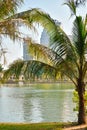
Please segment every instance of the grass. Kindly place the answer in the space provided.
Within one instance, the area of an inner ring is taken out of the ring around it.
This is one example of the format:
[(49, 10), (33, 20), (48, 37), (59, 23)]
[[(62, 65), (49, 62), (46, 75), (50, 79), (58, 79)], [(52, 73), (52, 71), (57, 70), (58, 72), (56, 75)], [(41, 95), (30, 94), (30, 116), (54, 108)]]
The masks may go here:
[(61, 123), (53, 122), (55, 123), (51, 122), (53, 123), (34, 123), (30, 124), (20, 123), (0, 123), (0, 130), (61, 130), (65, 127), (75, 125), (71, 123)]

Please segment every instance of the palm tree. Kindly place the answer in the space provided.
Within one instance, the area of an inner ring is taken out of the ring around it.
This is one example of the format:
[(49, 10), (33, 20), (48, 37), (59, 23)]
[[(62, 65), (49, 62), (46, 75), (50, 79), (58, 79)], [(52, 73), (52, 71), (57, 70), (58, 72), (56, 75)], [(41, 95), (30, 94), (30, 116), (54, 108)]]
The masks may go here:
[(18, 32), (18, 30), (17, 32), (18, 27), (16, 23), (15, 25), (16, 19), (15, 22), (8, 18), (12, 15), (14, 15), (17, 10), (17, 8), (20, 4), (21, 2), (22, 4), (22, 0), (17, 1), (19, 0), (14, 1), (8, 0), (4, 0), (6, 1), (0, 1), (0, 45), (1, 45), (2, 39), (1, 38), (4, 36), (8, 36), (12, 39), (14, 39), (16, 36)]
[[(45, 75), (49, 75), (55, 79), (60, 71), (61, 73), (61, 74), (65, 75), (74, 83), (76, 91), (78, 92), (79, 101), (78, 120), (78, 124), (82, 124), (86, 123), (85, 107), (84, 102), (85, 102), (84, 97), (85, 90), (86, 84), (85, 78), (87, 69), (87, 54), (86, 56), (87, 50), (87, 16), (84, 18), (80, 17), (82, 16), (77, 16), (76, 11), (76, 7), (78, 7), (75, 0), (68, 0), (68, 2), (66, 3), (70, 8), (72, 12), (75, 17), (75, 19), (73, 23), (72, 36), (72, 40), (70, 39), (60, 26), (56, 25), (53, 19), (47, 14), (39, 9), (34, 9), (15, 15), (15, 18), (19, 16), (23, 19), (25, 19), (26, 16), (28, 20), (32, 25), (35, 21), (36, 22), (40, 24), (46, 29), (48, 34), (49, 34), (50, 40), (50, 46), (49, 48), (39, 44), (35, 43), (29, 38), (25, 39), (26, 42), (29, 46), (29, 50), (31, 53), (36, 59), (37, 60), (25, 61), (17, 61), (9, 66), (9, 68), (5, 73), (4, 77), (6, 77), (10, 75), (15, 73), (16, 77), (20, 77), (18, 76), (22, 73), (21, 72), (28, 78), (30, 77), (39, 76), (45, 74)], [(77, 1), (78, 5), (79, 4), (78, 2), (78, 0)], [(83, 1), (79, 1), (80, 2), (82, 2)]]
[(3, 45), (3, 39), (7, 38), (5, 37), (9, 38), (14, 41), (17, 40), (22, 41), (25, 36), (23, 33), (23, 32), (20, 31), (20, 26), (22, 26), (22, 25), (29, 28), (29, 29), (31, 28), (32, 30), (33, 26), (29, 23), (29, 20), (27, 23), (27, 18), (23, 19), (19, 17), (21, 16), (15, 17), (15, 13), (17, 16), (17, 11), (18, 7), (22, 4), (24, 0), (1, 0), (0, 3), (0, 57), (6, 55), (4, 54), (8, 52), (6, 51), (5, 51), (2, 45)]

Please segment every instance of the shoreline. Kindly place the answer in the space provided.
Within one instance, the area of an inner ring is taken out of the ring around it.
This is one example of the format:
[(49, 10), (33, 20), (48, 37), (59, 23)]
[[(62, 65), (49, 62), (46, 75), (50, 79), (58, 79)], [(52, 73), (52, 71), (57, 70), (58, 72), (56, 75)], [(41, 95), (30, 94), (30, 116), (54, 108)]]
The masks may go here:
[(43, 81), (39, 82), (41, 81), (36, 81), (32, 82), (28, 81), (7, 81), (9, 82), (1, 83), (0, 84), (1, 85), (7, 85), (5, 84), (11, 85), (9, 84), (18, 85), (24, 85), (37, 84), (74, 84), (70, 81), (44, 81), (46, 82)]
[(16, 123), (6, 122), (0, 122), (0, 126), (1, 130), (6, 130), (4, 129), (9, 130), (15, 129), (16, 130), (22, 130), (20, 129), (25, 130), (43, 130), (41, 129), (46, 130), (62, 130), (66, 128), (72, 127), (77, 125), (77, 123), (73, 122), (66, 122), (68, 123), (64, 122), (45, 122), (41, 123), (43, 122), (37, 123), (20, 123), (14, 122)]

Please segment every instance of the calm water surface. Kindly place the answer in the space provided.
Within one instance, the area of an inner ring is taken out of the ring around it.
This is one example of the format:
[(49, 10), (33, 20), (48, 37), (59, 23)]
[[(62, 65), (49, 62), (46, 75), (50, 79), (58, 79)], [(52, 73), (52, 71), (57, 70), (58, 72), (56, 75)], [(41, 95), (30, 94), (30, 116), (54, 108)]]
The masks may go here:
[(72, 121), (76, 121), (77, 119), (76, 113), (74, 111), (73, 113), (73, 108), (75, 105), (74, 103), (73, 105), (72, 99), (73, 89), (69, 83), (69, 88), (68, 85), (54, 84), (39, 84), (37, 85), (26, 85), (22, 86), (12, 85), (5, 85), (0, 87), (0, 122), (59, 122), (64, 121), (62, 122)]

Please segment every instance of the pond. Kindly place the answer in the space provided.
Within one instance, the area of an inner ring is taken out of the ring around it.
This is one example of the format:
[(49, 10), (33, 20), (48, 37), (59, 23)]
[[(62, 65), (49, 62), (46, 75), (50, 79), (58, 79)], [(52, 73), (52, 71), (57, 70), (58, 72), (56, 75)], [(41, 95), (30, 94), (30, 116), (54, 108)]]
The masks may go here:
[(28, 85), (1, 85), (0, 90), (0, 122), (28, 122), (32, 123), (37, 122), (62, 122), (73, 121), (77, 121), (77, 113), (73, 112), (73, 107), (74, 109), (75, 105), (72, 101), (73, 92), (74, 88), (71, 84), (35, 84), (32, 84)]

